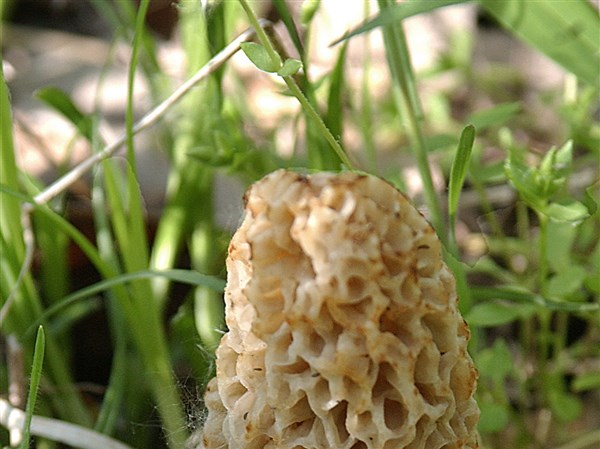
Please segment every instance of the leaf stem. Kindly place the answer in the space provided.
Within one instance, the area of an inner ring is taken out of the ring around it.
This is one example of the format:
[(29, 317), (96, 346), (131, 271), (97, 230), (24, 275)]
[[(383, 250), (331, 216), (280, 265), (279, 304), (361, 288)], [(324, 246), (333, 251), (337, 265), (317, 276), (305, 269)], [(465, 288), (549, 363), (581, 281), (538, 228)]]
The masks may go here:
[[(342, 163), (349, 169), (355, 168), (348, 156), (309, 101), (303, 93), (292, 76), (282, 76), (283, 79), (290, 91), (299, 101), (307, 117), (314, 122), (318, 130), (325, 138)], [(246, 13), (250, 22), (256, 33), (257, 37), (266, 50), (272, 61), (280, 64), (281, 59), (263, 28), (261, 27), (257, 18), (248, 4), (246, 0), (239, 0), (239, 2)]]

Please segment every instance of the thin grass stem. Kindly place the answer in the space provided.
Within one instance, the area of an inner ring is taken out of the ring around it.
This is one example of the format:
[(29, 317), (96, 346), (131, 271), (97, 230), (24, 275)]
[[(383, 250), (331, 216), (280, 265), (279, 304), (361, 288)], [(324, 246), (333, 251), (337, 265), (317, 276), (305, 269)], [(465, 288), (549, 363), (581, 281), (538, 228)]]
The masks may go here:
[[(444, 222), (438, 197), (434, 185), (428, 158), (427, 151), (421, 128), (422, 114), (406, 41), (401, 24), (383, 25), (383, 34), (387, 58), (393, 81), (397, 90), (399, 99), (398, 110), (405, 117), (406, 129), (414, 150), (414, 155), (423, 186), (425, 200), (428, 207), (432, 223), (441, 241), (445, 243), (447, 239), (446, 227)], [(379, 6), (382, 11), (389, 7), (395, 5), (395, 1), (387, 0), (379, 0)]]
[(31, 370), (29, 391), (23, 427), (23, 438), (20, 445), (20, 449), (25, 449), (29, 448), (31, 435), (31, 424), (37, 400), (38, 391), (40, 383), (45, 353), (45, 334), (43, 326), (39, 326), (34, 347), (33, 365)]
[[(349, 169), (353, 169), (354, 165), (350, 160), (347, 154), (325, 124), (323, 120), (301, 90), (292, 76), (282, 76), (285, 83), (292, 94), (300, 103), (307, 117), (313, 122), (316, 127), (318, 132), (324, 137), (343, 165)], [(251, 25), (256, 31), (257, 37), (268, 53), (273, 63), (280, 64), (281, 59), (266, 33), (260, 26), (259, 22), (246, 0), (238, 0), (247, 15)]]

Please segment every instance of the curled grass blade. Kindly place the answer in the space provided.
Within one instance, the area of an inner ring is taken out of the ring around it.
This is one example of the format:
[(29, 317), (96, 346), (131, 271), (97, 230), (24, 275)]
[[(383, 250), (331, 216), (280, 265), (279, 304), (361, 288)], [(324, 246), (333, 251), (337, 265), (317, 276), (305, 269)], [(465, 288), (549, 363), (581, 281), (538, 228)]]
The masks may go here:
[(74, 124), (83, 137), (91, 141), (93, 136), (93, 130), (91, 117), (84, 114), (81, 111), (73, 102), (69, 96), (63, 91), (57, 88), (51, 87), (39, 89), (34, 93), (36, 97), (60, 113), (72, 123)]
[(385, 11), (381, 11), (374, 17), (348, 33), (329, 44), (332, 46), (356, 36), (367, 32), (379, 27), (396, 24), (407, 18), (432, 11), (439, 8), (456, 4), (464, 3), (471, 0), (430, 0), (426, 1), (408, 1), (389, 7)]

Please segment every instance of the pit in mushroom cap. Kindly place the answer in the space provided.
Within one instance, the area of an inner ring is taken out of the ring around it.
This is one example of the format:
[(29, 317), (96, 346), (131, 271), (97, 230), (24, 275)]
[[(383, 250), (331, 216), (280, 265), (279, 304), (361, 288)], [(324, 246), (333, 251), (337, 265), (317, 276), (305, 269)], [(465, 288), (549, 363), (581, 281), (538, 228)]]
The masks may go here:
[(231, 242), (227, 261), (226, 318), (229, 329), (217, 349), (217, 375), (209, 384), (205, 398), (208, 414), (199, 448), (260, 449), (337, 448), (341, 449), (478, 448), (476, 426), (480, 412), (473, 397), (477, 374), (466, 349), (469, 337), (467, 326), (458, 311), (454, 279), (442, 259), (440, 243), (432, 228), (403, 195), (385, 181), (369, 175), (319, 173), (308, 177), (280, 169), (255, 183), (246, 195), (246, 216)]

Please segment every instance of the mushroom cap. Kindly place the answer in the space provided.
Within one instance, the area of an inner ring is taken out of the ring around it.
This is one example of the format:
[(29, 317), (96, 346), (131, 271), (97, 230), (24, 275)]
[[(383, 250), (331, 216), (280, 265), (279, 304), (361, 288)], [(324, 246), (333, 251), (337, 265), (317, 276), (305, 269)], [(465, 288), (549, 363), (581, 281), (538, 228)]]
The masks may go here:
[(347, 172), (339, 174), (320, 173), (309, 176), (278, 169), (253, 185), (245, 195), (246, 211), (243, 222), (231, 241), (227, 261), (226, 318), (229, 329), (217, 349), (217, 375), (208, 385), (205, 401), (208, 411), (199, 448), (355, 449), (478, 448), (478, 409), (474, 396), (477, 374), (467, 350), (469, 331), (459, 312), (454, 278), (442, 259), (440, 242), (431, 226), (397, 189), (377, 177)]

